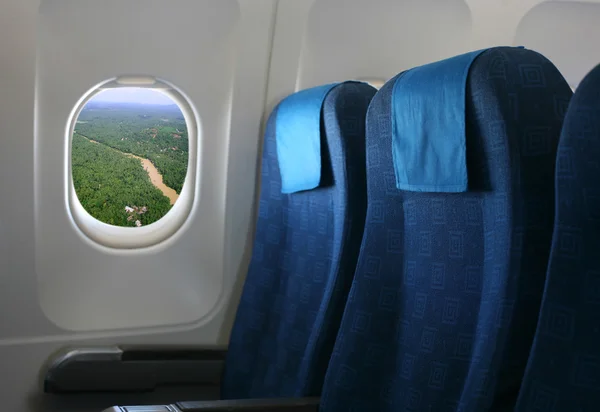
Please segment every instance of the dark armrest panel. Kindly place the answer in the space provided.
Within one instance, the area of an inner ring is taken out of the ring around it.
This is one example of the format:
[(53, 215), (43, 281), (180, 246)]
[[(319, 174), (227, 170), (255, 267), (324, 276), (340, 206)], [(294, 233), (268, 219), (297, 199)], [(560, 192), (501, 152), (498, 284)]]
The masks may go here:
[(212, 401), (182, 402), (171, 405), (135, 406), (117, 406), (104, 411), (105, 412), (237, 412), (318, 412), (320, 398), (277, 398), (273, 399), (253, 399)]
[(142, 346), (127, 345), (123, 346), (92, 348), (78, 348), (64, 349), (49, 360), (44, 375), (44, 392), (49, 393), (105, 392), (138, 392), (151, 391), (162, 385), (172, 385), (192, 386), (196, 385), (209, 386), (219, 385), (223, 369), (226, 354), (225, 350), (175, 346)]

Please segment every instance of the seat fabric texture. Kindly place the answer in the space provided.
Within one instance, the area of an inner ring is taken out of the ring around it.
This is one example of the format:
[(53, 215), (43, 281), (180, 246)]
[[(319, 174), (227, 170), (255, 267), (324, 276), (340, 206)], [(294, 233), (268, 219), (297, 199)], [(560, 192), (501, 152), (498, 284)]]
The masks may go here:
[(600, 410), (600, 66), (596, 66), (583, 80), (573, 96), (567, 112), (559, 145), (556, 170), (556, 214), (552, 247), (540, 317), (517, 408), (518, 412), (594, 412)]
[(285, 397), (319, 395), (354, 273), (363, 233), (366, 209), (365, 144), (365, 119), (367, 108), (376, 90), (367, 84), (346, 82), (337, 86), (328, 93), (323, 103), (321, 121), (321, 145), (322, 171), (320, 185), (317, 189), (282, 195), (275, 134), (277, 117), (277, 107), (268, 121), (263, 151), (259, 210), (252, 256), (230, 340), (220, 397), (227, 399)]
[(355, 276), (323, 389), (321, 410), (325, 412), (447, 412), (482, 412), (514, 407), (536, 327), (552, 237), (555, 157), (564, 114), (572, 93), (567, 83), (553, 64), (540, 54), (525, 49), (502, 47), (484, 51), (472, 64), (466, 84), (466, 136), (468, 191), (464, 193), (431, 193), (403, 191), (396, 188), (392, 156), (391, 99), (395, 78), (387, 83), (372, 100), (367, 116), (367, 170), (368, 204), (365, 232)]

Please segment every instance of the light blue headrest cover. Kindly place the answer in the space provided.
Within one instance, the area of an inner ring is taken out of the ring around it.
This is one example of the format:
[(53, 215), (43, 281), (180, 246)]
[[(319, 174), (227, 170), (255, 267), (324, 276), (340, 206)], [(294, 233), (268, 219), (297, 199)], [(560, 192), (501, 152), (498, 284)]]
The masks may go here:
[(468, 182), (466, 160), (466, 89), (469, 70), (473, 62), (484, 50), (480, 50), (415, 68), (407, 71), (397, 78), (392, 92), (392, 149), (397, 189), (424, 192), (465, 192), (468, 188)]
[(321, 114), (324, 101), (328, 93), (340, 83), (334, 83), (297, 92), (281, 102), (277, 110), (275, 126), (277, 154), (281, 177), (282, 193), (286, 194), (313, 189), (319, 186), (321, 178)]

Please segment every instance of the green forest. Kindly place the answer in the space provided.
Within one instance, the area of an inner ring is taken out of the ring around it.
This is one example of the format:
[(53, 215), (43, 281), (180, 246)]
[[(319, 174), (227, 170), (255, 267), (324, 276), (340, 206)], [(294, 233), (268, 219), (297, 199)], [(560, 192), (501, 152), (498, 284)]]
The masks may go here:
[(131, 104), (127, 103), (96, 103), (92, 101), (85, 106), (77, 120), (72, 145), (72, 165), (73, 181), (78, 198), (85, 210), (97, 219), (105, 223), (118, 226), (136, 226), (147, 225), (161, 219), (172, 207), (170, 200), (151, 180), (139, 159), (128, 156), (130, 154), (149, 159), (162, 176), (164, 184), (179, 194), (184, 183), (188, 159), (188, 137), (186, 124), (182, 114), (177, 106)]

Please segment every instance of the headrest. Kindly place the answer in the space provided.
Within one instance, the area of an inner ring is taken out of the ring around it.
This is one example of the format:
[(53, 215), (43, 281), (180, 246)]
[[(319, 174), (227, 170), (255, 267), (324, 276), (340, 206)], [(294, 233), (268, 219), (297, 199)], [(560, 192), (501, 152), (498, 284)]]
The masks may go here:
[(408, 70), (396, 78), (392, 94), (392, 149), (397, 188), (402, 190), (424, 192), (465, 192), (468, 188), (468, 182), (466, 160), (466, 90), (469, 71), (473, 62), (484, 50), (479, 50)]
[(321, 179), (322, 162), (321, 157), (321, 116), (323, 104), (328, 93), (340, 83), (334, 83), (297, 92), (289, 96), (279, 104), (276, 115), (276, 140), (277, 154), (281, 178), (281, 192), (287, 194), (314, 189), (319, 186)]

